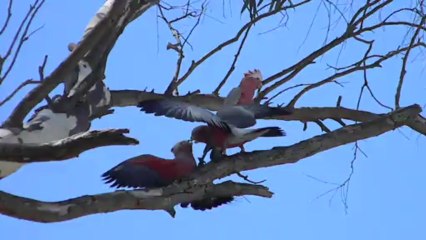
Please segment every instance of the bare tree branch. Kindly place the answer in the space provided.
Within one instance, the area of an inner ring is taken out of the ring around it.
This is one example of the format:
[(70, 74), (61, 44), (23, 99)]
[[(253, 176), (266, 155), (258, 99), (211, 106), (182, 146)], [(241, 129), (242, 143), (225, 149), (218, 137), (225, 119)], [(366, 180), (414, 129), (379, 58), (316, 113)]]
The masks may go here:
[[(393, 1), (389, 0), (385, 1), (374, 0), (376, 1), (369, 1), (359, 9), (357, 11), (353, 16), (346, 29), (341, 35), (310, 54), (293, 65), (267, 78), (263, 81), (264, 85), (271, 83), (275, 80), (282, 77), (282, 78), (260, 92), (257, 98), (258, 102), (268, 94), (293, 78), (309, 65), (314, 63), (315, 59), (323, 55), (351, 38), (356, 38), (363, 33), (374, 30), (374, 29), (383, 27), (388, 25), (383, 21), (378, 24), (368, 27), (364, 27), (363, 24), (366, 19)], [(370, 9), (373, 5), (377, 5), (374, 8)]]
[(0, 191), (0, 214), (22, 219), (39, 222), (57, 222), (64, 221), (88, 215), (100, 213), (105, 213), (128, 209), (165, 210), (173, 217), (175, 216), (174, 206), (182, 202), (200, 200), (206, 195), (210, 197), (237, 196), (250, 195), (270, 198), (273, 194), (265, 186), (239, 183), (228, 181), (220, 184), (212, 184), (190, 187), (183, 193), (181, 188), (177, 188), (173, 186), (171, 188), (155, 189), (148, 191), (141, 190), (125, 191), (119, 191), (95, 195), (83, 196), (63, 201), (55, 202), (45, 202), (17, 196)]
[(226, 82), (234, 70), (235, 68), (236, 62), (237, 62), (241, 52), (243, 48), (249, 33), (251, 26), (247, 28), (243, 37), (236, 53), (234, 56), (233, 62), (232, 63), (230, 67), (225, 76), (214, 91), (212, 93), (218, 96), (220, 90)]
[(0, 30), (0, 35), (2, 35), (6, 29), (10, 20), (10, 19), (12, 15), (12, 10), (13, 0), (9, 0), (7, 12), (7, 16), (3, 25), (1, 29)]
[[(366, 111), (352, 109), (339, 106), (340, 107), (304, 107), (292, 109), (293, 113), (289, 115), (277, 116), (270, 119), (275, 119), (287, 121), (299, 121), (304, 122), (328, 119), (336, 120), (337, 119), (342, 119), (351, 120), (357, 122), (364, 122), (374, 120), (382, 115)], [(152, 99), (160, 99), (166, 97), (165, 95), (151, 92), (132, 90), (120, 90), (116, 91), (111, 91), (112, 102), (112, 106), (120, 107), (133, 106), (137, 106), (139, 102)], [(176, 97), (175, 98), (215, 111), (217, 111), (223, 104), (223, 98), (212, 95), (198, 94), (193, 95)], [(413, 122), (408, 123), (408, 126), (414, 130), (426, 136), (426, 120), (419, 115)]]
[(20, 84), (15, 90), (2, 100), (0, 102), (0, 106), (4, 105), (4, 104), (10, 100), (24, 87), (31, 84), (38, 84), (42, 82), (38, 80), (28, 79)]
[(373, 120), (361, 123), (351, 125), (320, 135), (314, 137), (286, 147), (275, 147), (270, 150), (255, 151), (248, 153), (240, 153), (226, 157), (217, 162), (213, 162), (206, 165), (194, 174), (197, 183), (204, 183), (212, 181), (215, 179), (224, 177), (237, 172), (291, 163), (294, 163), (300, 160), (326, 150), (364, 139), (377, 136), (407, 124), (414, 120), (421, 110), (420, 105), (412, 105), (379, 117)]
[(274, 15), (283, 11), (290, 9), (294, 9), (307, 3), (311, 0), (305, 0), (296, 4), (292, 4), (288, 6), (282, 6), (269, 12), (259, 15), (243, 26), (237, 33), (234, 37), (223, 42), (196, 61), (192, 61), (191, 65), (183, 76), (173, 83), (173, 87), (169, 85), (168, 89), (175, 89), (191, 75), (194, 70), (204, 62), (215, 54), (222, 50), (223, 48), (228, 46), (238, 41), (238, 40), (248, 28), (252, 26), (261, 20)]
[[(16, 50), (14, 52), (12, 59), (5, 72), (0, 78), (0, 84), (5, 80), (13, 68), (23, 45), (29, 38), (32, 34), (39, 30), (37, 29), (32, 32), (28, 34), (29, 28), (30, 28), (35, 17), (40, 9), (44, 5), (45, 0), (36, 0), (33, 5), (30, 5), (30, 8), (18, 29), (12, 42), (6, 54), (0, 61), (0, 75), (3, 69), (3, 64), (10, 55), (11, 54), (15, 44), (18, 43)], [(17, 39), (24, 25), (25, 25), (24, 29), (19, 41)]]
[(347, 68), (344, 71), (338, 72), (329, 77), (325, 79), (312, 84), (306, 87), (295, 96), (288, 105), (291, 107), (294, 107), (297, 101), (307, 92), (313, 89), (334, 81), (339, 78), (346, 76), (357, 71), (365, 70), (374, 68), (381, 67), (381, 63), (397, 55), (402, 52), (407, 51), (410, 49), (418, 47), (426, 47), (426, 43), (418, 42), (418, 43), (405, 47), (400, 48), (396, 50), (391, 51), (384, 55), (381, 55), (378, 59), (373, 62), (369, 64), (364, 64), (367, 59), (369, 58), (368, 53), (371, 48), (371, 46), (364, 57), (359, 61), (352, 65), (355, 67)]
[[(130, 16), (126, 21), (120, 22), (125, 25), (117, 25), (124, 12), (126, 7), (131, 5), (130, 3), (137, 0), (129, 0), (125, 1), (114, 1), (114, 2), (107, 16), (98, 22), (94, 28), (86, 34), (84, 38), (78, 46), (48, 77), (46, 77), (42, 84), (38, 86), (28, 93), (26, 97), (22, 100), (3, 124), (6, 127), (21, 127), (23, 119), (31, 110), (37, 104), (44, 98), (57, 86), (58, 86), (75, 67), (80, 60), (89, 52), (102, 62), (106, 62), (106, 59), (101, 57), (109, 52), (118, 37), (123, 30), (126, 24), (129, 23), (136, 14), (140, 14), (140, 8), (134, 8), (136, 9), (128, 8), (134, 12), (129, 11), (125, 17)], [(81, 85), (76, 93), (78, 93), (83, 89), (90, 88), (97, 79), (95, 79), (90, 82)], [(153, 6), (157, 1), (148, 1), (147, 6)], [(81, 97), (77, 94), (76, 94), (75, 98)], [(99, 50), (103, 50), (103, 52), (98, 52)], [(96, 69), (100, 71), (104, 69)], [(148, 8), (142, 8), (145, 10)]]
[[(408, 58), (412, 49), (413, 49), (421, 29), (421, 27), (417, 27), (417, 28), (411, 39), (407, 50), (403, 58), (402, 63), (399, 81), (397, 87), (395, 97), (395, 109), (397, 109), (401, 106), (399, 106), (401, 92), (404, 79), (406, 72), (406, 67)], [(420, 21), (419, 26), (423, 26), (426, 20), (426, 16), (423, 16)]]
[(95, 148), (114, 145), (134, 145), (140, 143), (136, 139), (125, 136), (124, 133), (129, 133), (129, 129), (110, 129), (112, 130), (93, 131), (76, 134), (64, 139), (42, 144), (26, 144), (4, 143), (0, 143), (0, 158), (3, 161), (19, 162), (24, 163), (37, 162), (56, 161), (69, 159), (77, 156), (85, 151)]

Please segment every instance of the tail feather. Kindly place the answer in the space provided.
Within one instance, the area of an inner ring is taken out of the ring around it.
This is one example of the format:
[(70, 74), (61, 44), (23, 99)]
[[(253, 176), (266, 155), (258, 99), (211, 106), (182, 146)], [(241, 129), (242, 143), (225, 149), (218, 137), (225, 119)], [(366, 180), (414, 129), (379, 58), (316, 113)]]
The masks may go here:
[(263, 127), (265, 128), (260, 128), (255, 130), (256, 134), (257, 133), (265, 132), (261, 135), (259, 136), (264, 137), (275, 137), (286, 136), (286, 132), (280, 128), (278, 127)]
[[(230, 197), (213, 197), (202, 199), (203, 200), (194, 201), (190, 203), (191, 207), (195, 210), (205, 211), (206, 210), (210, 210), (212, 209), (231, 202), (235, 199), (234, 198), (233, 196), (228, 196)], [(181, 206), (185, 208), (188, 207), (189, 203), (182, 203)]]

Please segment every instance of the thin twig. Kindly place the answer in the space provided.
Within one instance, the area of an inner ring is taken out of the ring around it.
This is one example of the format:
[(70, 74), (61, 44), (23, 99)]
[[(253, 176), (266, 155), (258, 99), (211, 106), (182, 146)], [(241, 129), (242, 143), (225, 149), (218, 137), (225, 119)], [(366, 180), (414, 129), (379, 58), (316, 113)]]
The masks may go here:
[(310, 0), (305, 0), (305, 1), (280, 8), (274, 10), (260, 15), (244, 25), (237, 33), (234, 37), (223, 42), (210, 51), (198, 60), (192, 62), (186, 73), (177, 81), (175, 86), (177, 87), (191, 75), (193, 71), (205, 61), (224, 48), (236, 42), (246, 30), (248, 28), (263, 19), (269, 17), (286, 10), (296, 8), (306, 3), (310, 2)]
[[(39, 10), (43, 5), (45, 1), (46, 0), (41, 0), (39, 4), (37, 0), (34, 5), (30, 9), (31, 15), (28, 21), (22, 34), (17, 47), (14, 53), (14, 55), (11, 62), (8, 67), (4, 75), (0, 77), (0, 84), (4, 81), (13, 68), (16, 61), (19, 55), (21, 49), (24, 43), (28, 40), (31, 35), (38, 31), (41, 27), (28, 34), (29, 29), (36, 15)], [(6, 56), (5, 59), (7, 58)]]
[[(292, 99), (288, 105), (294, 107), (296, 103), (304, 94), (313, 89), (334, 81), (339, 78), (347, 75), (357, 71), (374, 68), (381, 67), (381, 63), (397, 55), (402, 52), (406, 51), (410, 46), (405, 47), (392, 51), (388, 52), (387, 54), (383, 55), (378, 59), (372, 63), (364, 65), (362, 63), (366, 57), (364, 56), (362, 60), (357, 62), (358, 64), (352, 67), (340, 72), (338, 72), (318, 82), (312, 84), (306, 87), (301, 91)], [(425, 47), (424, 43), (419, 42), (410, 47), (412, 48), (419, 47)]]
[(10, 20), (10, 19), (12, 15), (12, 10), (13, 0), (9, 0), (9, 2), (7, 12), (7, 16), (3, 25), (0, 31), (0, 35), (2, 35), (6, 29)]
[(12, 93), (3, 100), (0, 102), (0, 106), (4, 105), (7, 102), (15, 96), (21, 89), (27, 85), (34, 84), (38, 84), (42, 82), (37, 80), (28, 79), (20, 84)]
[(225, 76), (214, 91), (212, 93), (218, 96), (220, 90), (226, 82), (232, 73), (235, 69), (236, 62), (237, 62), (244, 45), (248, 36), (251, 26), (247, 28), (243, 37), (236, 53), (234, 56), (233, 62), (232, 63), (230, 67)]
[[(413, 47), (420, 32), (421, 28), (419, 27), (418, 27), (413, 35), (411, 39), (407, 50), (402, 60), (402, 64), (399, 81), (398, 84), (396, 91), (395, 98), (395, 109), (396, 109), (400, 108), (400, 105), (399, 105), (402, 87), (403, 85), (404, 79), (406, 72), (406, 66), (409, 55)], [(419, 26), (422, 26), (425, 22), (426, 20), (426, 16), (423, 16), (420, 21)]]

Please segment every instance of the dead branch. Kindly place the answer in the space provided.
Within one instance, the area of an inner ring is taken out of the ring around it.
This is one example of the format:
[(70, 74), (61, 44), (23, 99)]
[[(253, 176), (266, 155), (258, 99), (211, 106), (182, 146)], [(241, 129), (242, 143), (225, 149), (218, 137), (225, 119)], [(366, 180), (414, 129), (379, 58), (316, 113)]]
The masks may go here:
[[(91, 53), (86, 57), (88, 62), (94, 61), (97, 64), (93, 64), (92, 69), (102, 63), (99, 68), (95, 68), (94, 76), (98, 76), (103, 75), (104, 66), (106, 62), (106, 57), (120, 34), (128, 23), (144, 11), (158, 2), (154, 1), (149, 1), (141, 7), (138, 3), (134, 4), (129, 4), (132, 2), (140, 2), (135, 0), (130, 0), (126, 1), (114, 1), (110, 10), (106, 16), (101, 20), (88, 32), (80, 43), (62, 63), (38, 86), (28, 93), (26, 97), (22, 100), (3, 124), (3, 126), (10, 127), (21, 127), (23, 118), (44, 98), (57, 86), (61, 83), (74, 68), (77, 64), (86, 54)], [(73, 101), (77, 101), (86, 89), (88, 90), (98, 79), (92, 79), (79, 85), (73, 98), (68, 102), (71, 106)], [(134, 6), (134, 8), (129, 7), (127, 12), (124, 10), (129, 6)], [(126, 21), (118, 21), (124, 18)], [(119, 22), (123, 25), (118, 25)], [(92, 59), (97, 59), (96, 61)]]
[[(396, 50), (391, 51), (384, 55), (382, 55), (375, 61), (369, 64), (365, 64), (365, 61), (370, 58), (366, 54), (361, 60), (357, 62), (350, 68), (346, 68), (346, 70), (333, 74), (333, 75), (306, 87), (301, 91), (292, 99), (288, 105), (290, 107), (294, 107), (297, 101), (307, 92), (313, 89), (321, 86), (328, 83), (336, 81), (336, 79), (343, 77), (358, 71), (381, 67), (381, 63), (405, 51), (408, 51), (408, 49), (419, 47), (426, 47), (425, 43), (419, 42), (418, 43), (405, 47), (400, 48)], [(371, 48), (366, 52), (368, 53)]]
[[(413, 35), (411, 39), (408, 47), (402, 60), (402, 64), (401, 68), (399, 81), (397, 87), (395, 97), (395, 109), (397, 109), (400, 107), (399, 104), (402, 87), (404, 80), (406, 72), (406, 69), (407, 61), (411, 51), (414, 47), (421, 29), (423, 29), (421, 27), (417, 27), (417, 28)], [(420, 21), (419, 26), (423, 26), (426, 20), (426, 16), (423, 16)]]
[[(14, 51), (12, 59), (5, 72), (0, 78), (0, 84), (5, 80), (13, 68), (21, 50), (24, 43), (28, 40), (30, 36), (38, 30), (37, 29), (30, 33), (28, 33), (29, 29), (31, 26), (34, 19), (38, 12), (44, 4), (45, 0), (36, 0), (33, 5), (30, 5), (30, 9), (28, 10), (27, 14), (22, 21), (12, 41), (6, 54), (0, 62), (0, 75), (3, 68), (3, 64), (12, 53), (12, 51), (16, 43), (18, 42), (18, 44), (15, 51)], [(20, 34), (23, 27), (23, 32), (18, 41), (18, 37)]]
[(223, 42), (213, 49), (207, 53), (197, 61), (193, 61), (187, 71), (176, 81), (175, 81), (173, 86), (169, 86), (168, 88), (175, 89), (189, 77), (195, 69), (212, 56), (220, 51), (224, 48), (238, 41), (241, 36), (245, 33), (247, 29), (263, 19), (267, 18), (276, 14), (290, 9), (294, 9), (307, 3), (311, 0), (305, 0), (296, 4), (292, 4), (287, 6), (282, 6), (271, 11), (263, 14), (259, 15), (243, 26), (237, 33), (234, 37)]
[[(289, 115), (273, 117), (273, 119), (288, 121), (314, 122), (318, 120), (330, 119), (334, 120), (339, 119), (344, 119), (359, 122), (364, 122), (374, 120), (382, 115), (366, 111), (351, 109), (340, 106), (338, 107), (304, 107), (292, 109), (293, 113)], [(152, 92), (132, 90), (121, 90), (117, 91), (111, 91), (112, 102), (112, 106), (118, 107), (137, 106), (140, 101), (155, 99), (160, 99), (168, 96)], [(195, 95), (174, 97), (208, 109), (216, 112), (223, 104), (223, 98), (212, 95), (196, 94)], [(408, 126), (414, 130), (426, 136), (426, 120), (419, 115), (415, 119), (413, 122), (408, 123)]]
[(261, 185), (256, 185), (237, 183), (230, 181), (224, 183), (190, 187), (183, 193), (182, 189), (173, 187), (171, 188), (153, 189), (149, 191), (140, 190), (126, 191), (119, 191), (95, 195), (83, 196), (63, 201), (55, 202), (45, 202), (23, 197), (21, 197), (0, 191), (0, 213), (15, 218), (47, 223), (64, 221), (88, 215), (100, 213), (105, 213), (128, 209), (160, 210), (164, 210), (174, 217), (175, 215), (174, 206), (186, 201), (190, 201), (200, 200), (205, 196), (214, 197), (250, 195), (270, 198), (273, 194), (269, 189)]
[(235, 68), (236, 62), (237, 62), (244, 45), (244, 43), (245, 43), (251, 28), (251, 26), (246, 29), (246, 30), (240, 44), (236, 53), (234, 56), (233, 62), (232, 63), (230, 67), (225, 76), (214, 91), (213, 90), (213, 94), (219, 96), (219, 92), (220, 90), (226, 82), (234, 70)]
[(4, 105), (4, 104), (10, 100), (23, 88), (28, 85), (33, 84), (37, 84), (41, 83), (41, 81), (30, 79), (28, 79), (20, 84), (15, 90), (4, 99), (1, 101), (0, 102), (0, 106)]
[(12, 10), (13, 0), (9, 0), (7, 12), (7, 16), (3, 25), (0, 30), (0, 35), (2, 35), (7, 28), (9, 22), (12, 15)]
[(64, 160), (75, 157), (84, 152), (91, 149), (105, 146), (120, 145), (135, 145), (139, 143), (136, 139), (125, 136), (124, 133), (129, 133), (129, 129), (109, 129), (111, 130), (93, 131), (76, 134), (64, 139), (47, 143), (39, 144), (28, 144), (6, 143), (0, 143), (0, 158), (3, 161), (19, 162), (23, 163), (55, 161)]
[(393, 25), (386, 22), (389, 18), (388, 17), (383, 21), (372, 26), (364, 26), (364, 22), (372, 15), (393, 1), (390, 0), (384, 1), (374, 0), (376, 1), (369, 1), (355, 12), (346, 29), (341, 35), (310, 54), (293, 65), (269, 77), (264, 80), (264, 85), (271, 83), (275, 80), (282, 77), (283, 78), (275, 82), (270, 86), (261, 91), (257, 98), (260, 102), (266, 95), (292, 79), (299, 73), (318, 58), (351, 38), (357, 39), (363, 33), (375, 30), (375, 29)]
[(420, 106), (415, 104), (387, 114), (367, 122), (350, 125), (300, 142), (286, 147), (275, 147), (270, 150), (255, 151), (248, 153), (240, 153), (226, 157), (217, 162), (212, 162), (206, 165), (194, 174), (197, 184), (209, 182), (229, 175), (233, 173), (238, 172), (290, 163), (294, 163), (300, 160), (311, 156), (323, 151), (367, 138), (374, 137), (408, 124), (415, 119), (417, 115), (421, 112)]

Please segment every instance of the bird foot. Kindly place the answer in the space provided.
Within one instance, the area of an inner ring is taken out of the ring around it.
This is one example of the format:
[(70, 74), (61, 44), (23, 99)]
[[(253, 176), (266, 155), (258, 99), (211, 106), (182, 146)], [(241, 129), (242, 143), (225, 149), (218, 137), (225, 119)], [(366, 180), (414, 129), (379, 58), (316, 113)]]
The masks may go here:
[(205, 165), (206, 163), (203, 158), (198, 158), (199, 161), (198, 166), (199, 167), (201, 167)]

